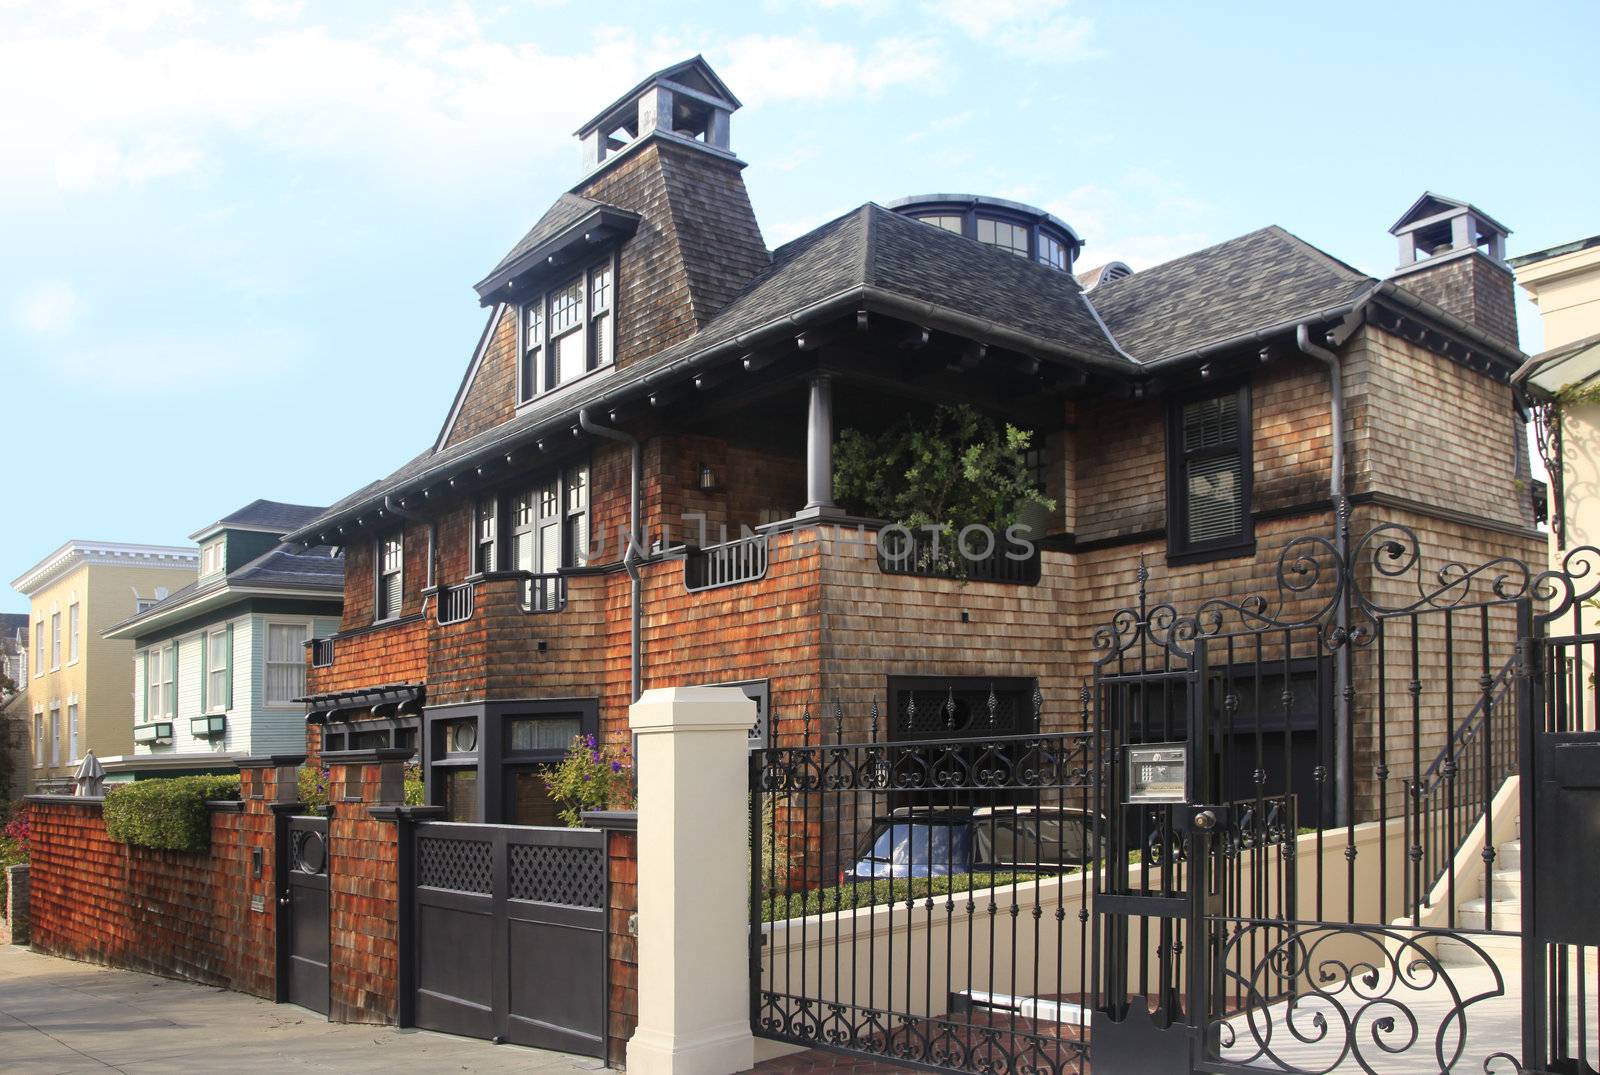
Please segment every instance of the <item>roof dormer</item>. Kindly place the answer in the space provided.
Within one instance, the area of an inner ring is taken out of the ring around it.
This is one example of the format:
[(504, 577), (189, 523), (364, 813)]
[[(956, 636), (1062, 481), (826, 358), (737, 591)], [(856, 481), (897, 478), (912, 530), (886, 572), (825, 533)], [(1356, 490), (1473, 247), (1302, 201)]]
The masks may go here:
[(689, 60), (653, 73), (575, 132), (581, 143), (583, 167), (586, 176), (656, 135), (703, 148), (730, 157), (730, 116), (742, 105), (703, 59), (698, 55)]

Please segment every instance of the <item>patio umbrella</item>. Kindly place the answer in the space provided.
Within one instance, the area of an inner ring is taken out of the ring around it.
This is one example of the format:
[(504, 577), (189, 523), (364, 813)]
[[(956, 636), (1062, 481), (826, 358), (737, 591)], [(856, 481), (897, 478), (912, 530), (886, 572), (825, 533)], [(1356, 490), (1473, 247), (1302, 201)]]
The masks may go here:
[(75, 772), (74, 779), (76, 787), (75, 794), (81, 797), (98, 797), (104, 794), (103, 788), (106, 772), (91, 748), (86, 753)]

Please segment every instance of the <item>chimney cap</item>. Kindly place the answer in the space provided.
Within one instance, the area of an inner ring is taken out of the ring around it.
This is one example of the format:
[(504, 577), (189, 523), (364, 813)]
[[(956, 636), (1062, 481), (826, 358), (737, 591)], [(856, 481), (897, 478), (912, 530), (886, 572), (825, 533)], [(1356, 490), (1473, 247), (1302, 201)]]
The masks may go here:
[(1389, 229), (1389, 233), (1396, 236), (1454, 216), (1470, 213), (1482, 224), (1497, 230), (1503, 235), (1511, 235), (1511, 230), (1471, 203), (1426, 190)]
[(642, 93), (653, 85), (667, 84), (675, 91), (690, 95), (729, 112), (739, 109), (742, 105), (700, 54), (692, 58), (661, 69), (649, 75), (598, 113), (573, 134), (581, 139), (616, 117), (618, 113), (630, 110)]

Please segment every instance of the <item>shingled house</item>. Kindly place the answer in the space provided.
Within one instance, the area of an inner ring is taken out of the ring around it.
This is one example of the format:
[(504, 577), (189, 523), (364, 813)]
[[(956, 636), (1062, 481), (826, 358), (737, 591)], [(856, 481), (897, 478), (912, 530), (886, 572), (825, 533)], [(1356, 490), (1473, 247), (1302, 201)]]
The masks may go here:
[[(1079, 265), (1086, 239), (1053, 215), (997, 198), (940, 194), (863, 205), (769, 252), (745, 190), (729, 131), (739, 101), (700, 57), (651, 75), (579, 130), (583, 174), (476, 287), (487, 321), (434, 444), (390, 475), (344, 498), (288, 538), (346, 551), (342, 628), (310, 644), (307, 716), (326, 751), (417, 743), (436, 801), (456, 820), (546, 822), (552, 814), (536, 772), (580, 731), (625, 740), (627, 706), (642, 688), (737, 683), (761, 704), (759, 735), (798, 739), (803, 709), (838, 703), (859, 735), (878, 701), (887, 736), (964, 734), (977, 713), (1001, 731), (1076, 723), (1096, 627), (1132, 598), (1144, 563), (1150, 590), (1177, 604), (1270, 581), (1282, 543), (1301, 532), (1334, 533), (1336, 498), (1347, 498), (1353, 532), (1380, 518), (1409, 524), (1442, 550), (1470, 559), (1538, 553), (1523, 417), (1507, 378), (1520, 364), (1501, 226), (1469, 205), (1425, 194), (1396, 224), (1404, 265), (1380, 282), (1273, 225), (1145, 271)], [(1054, 503), (1034, 555), (949, 579), (878, 555), (875, 532), (833, 502), (834, 436), (959, 400), (1034, 432), (1036, 479)], [(1273, 733), (1310, 739), (1345, 774), (1372, 770), (1350, 671), (1311, 670), (1306, 712)]]

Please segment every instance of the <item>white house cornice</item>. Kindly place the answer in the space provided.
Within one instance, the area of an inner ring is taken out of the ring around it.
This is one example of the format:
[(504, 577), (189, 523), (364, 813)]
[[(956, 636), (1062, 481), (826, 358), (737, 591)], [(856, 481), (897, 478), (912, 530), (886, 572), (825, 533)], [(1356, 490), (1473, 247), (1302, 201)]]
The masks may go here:
[(30, 596), (79, 567), (89, 565), (110, 565), (126, 567), (171, 568), (197, 566), (199, 557), (197, 549), (189, 547), (73, 540), (67, 542), (12, 582), (13, 589)]

